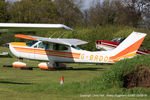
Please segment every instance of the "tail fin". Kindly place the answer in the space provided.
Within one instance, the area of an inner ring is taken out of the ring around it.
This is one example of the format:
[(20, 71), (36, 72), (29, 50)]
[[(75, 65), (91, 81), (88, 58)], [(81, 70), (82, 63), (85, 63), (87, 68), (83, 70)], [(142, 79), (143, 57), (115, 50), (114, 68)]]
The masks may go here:
[(110, 61), (114, 61), (112, 62), (117, 61), (118, 61), (125, 58), (133, 58), (131, 57), (135, 56), (136, 52), (140, 46), (146, 35), (145, 33), (133, 32), (118, 46), (113, 51), (113, 56), (110, 57)]

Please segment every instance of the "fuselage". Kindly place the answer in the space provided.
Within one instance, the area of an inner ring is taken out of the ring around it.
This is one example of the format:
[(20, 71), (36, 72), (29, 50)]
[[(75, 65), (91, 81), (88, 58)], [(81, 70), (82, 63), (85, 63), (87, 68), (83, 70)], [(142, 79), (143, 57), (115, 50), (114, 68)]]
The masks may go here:
[(55, 62), (67, 62), (72, 63), (76, 62), (83, 63), (113, 63), (113, 62), (109, 60), (110, 54), (111, 53), (107, 54), (105, 52), (107, 51), (99, 52), (92, 52), (80, 49), (74, 46), (64, 46), (67, 48), (64, 50), (60, 50), (54, 49), (54, 44), (51, 48), (45, 49), (47, 48), (39, 48), (39, 47), (35, 45), (37, 45), (41, 43), (41, 41), (38, 42), (31, 46), (28, 46), (27, 43), (23, 42), (14, 42), (10, 43), (9, 47), (11, 52), (17, 57), (20, 58), (32, 59), (37, 60), (48, 61), (53, 60)]
[[(131, 58), (135, 56), (136, 52), (140, 46), (146, 35), (147, 34), (143, 33), (134, 32), (127, 37), (123, 42), (114, 49), (109, 51), (98, 51), (94, 52), (83, 50), (77, 47), (77, 46), (66, 44), (62, 44), (60, 41), (59, 43), (55, 42), (55, 43), (44, 41), (36, 41), (38, 40), (31, 38), (33, 37), (29, 38), (33, 40), (33, 41), (25, 43), (23, 42), (13, 42), (9, 44), (10, 51), (16, 56), (19, 58), (25, 58), (30, 59), (47, 61), (52, 62), (67, 62), (74, 63), (72, 62), (85, 63), (113, 63), (122, 59), (129, 58)], [(29, 37), (28, 35), (27, 37)]]

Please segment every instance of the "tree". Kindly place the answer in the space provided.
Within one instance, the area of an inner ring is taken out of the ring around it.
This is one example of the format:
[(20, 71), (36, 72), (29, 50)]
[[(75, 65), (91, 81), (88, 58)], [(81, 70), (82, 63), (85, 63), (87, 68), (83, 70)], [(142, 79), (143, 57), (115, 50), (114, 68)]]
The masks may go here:
[(99, 1), (96, 6), (97, 7), (91, 7), (87, 12), (89, 16), (88, 18), (89, 20), (89, 24), (96, 26), (99, 25), (103, 25), (103, 17), (104, 19), (102, 8), (102, 6)]
[(138, 7), (137, 5), (139, 4), (138, 0), (116, 0), (114, 1), (110, 0), (106, 0), (102, 2), (98, 2), (95, 7), (90, 8), (88, 12), (89, 16), (89, 22), (90, 24), (95, 26), (100, 25), (112, 24), (127, 25), (133, 26), (137, 27), (139, 23), (140, 20), (141, 22), (141, 11)]
[(21, 0), (23, 1), (16, 2), (14, 3), (9, 11), (10, 15), (11, 15), (11, 19), (10, 22), (28, 23), (54, 23), (56, 22), (57, 12), (56, 7), (52, 2), (51, 0)]
[(8, 9), (9, 3), (7, 2), (4, 1), (6, 0), (2, 0), (1, 2), (0, 0), (0, 22), (7, 22), (9, 17), (8, 13)]
[(138, 6), (140, 10), (142, 15), (142, 19), (141, 24), (142, 24), (147, 27), (150, 26), (150, 1), (148, 0), (140, 0), (140, 3), (139, 1)]
[(57, 7), (57, 10), (59, 14), (58, 18), (58, 22), (69, 26), (81, 25), (82, 24), (82, 20), (83, 16), (82, 13), (78, 7), (74, 2), (73, 0), (56, 0), (54, 1)]
[(95, 7), (91, 7), (88, 11), (89, 17), (89, 22), (90, 24), (95, 26), (100, 25), (111, 24), (115, 23), (114, 22), (115, 17), (114, 19), (115, 15), (114, 17), (115, 13), (115, 9), (114, 11), (111, 1), (107, 0), (103, 1), (102, 3), (99, 1), (97, 2)]
[(127, 25), (129, 25), (137, 27), (139, 22), (141, 19), (141, 12), (138, 6), (139, 2), (139, 0), (124, 0), (120, 1), (117, 1), (121, 3), (120, 4), (115, 6), (119, 7), (116, 9), (118, 9), (117, 12), (117, 18), (116, 22), (120, 24)]

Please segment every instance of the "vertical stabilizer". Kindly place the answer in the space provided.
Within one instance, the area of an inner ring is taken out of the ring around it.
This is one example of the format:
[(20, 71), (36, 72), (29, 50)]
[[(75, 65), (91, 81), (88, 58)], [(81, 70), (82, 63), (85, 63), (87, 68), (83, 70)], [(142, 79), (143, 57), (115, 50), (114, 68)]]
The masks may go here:
[(135, 56), (136, 52), (139, 48), (144, 39), (146, 35), (145, 33), (136, 32), (132, 32), (121, 44), (117, 46), (117, 49), (116, 47), (113, 51), (112, 49), (113, 54), (114, 55), (110, 57), (110, 61), (118, 61), (125, 58), (133, 58), (131, 57)]

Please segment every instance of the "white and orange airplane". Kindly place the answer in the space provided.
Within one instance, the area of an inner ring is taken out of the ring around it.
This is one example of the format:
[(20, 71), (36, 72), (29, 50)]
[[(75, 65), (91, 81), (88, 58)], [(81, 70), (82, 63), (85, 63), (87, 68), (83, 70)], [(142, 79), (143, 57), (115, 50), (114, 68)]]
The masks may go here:
[[(25, 42), (12, 42), (9, 44), (9, 48), (10, 50), (16, 57), (43, 61), (48, 61), (48, 63), (40, 63), (38, 66), (42, 69), (47, 69), (64, 67), (64, 64), (61, 63), (114, 63), (123, 59), (135, 57), (136, 52), (140, 46), (146, 35), (145, 33), (136, 32), (132, 32), (125, 40), (114, 49), (109, 51), (89, 51), (83, 50), (77, 47), (79, 45), (85, 44), (88, 42), (77, 39), (73, 39), (55, 38), (48, 38), (33, 36), (28, 35), (16, 34), (15, 37), (17, 37), (31, 40), (33, 41)], [(18, 27), (14, 24), (7, 24), (6, 22), (7, 27), (13, 27), (11, 26)], [(5, 25), (0, 24), (0, 27), (4, 27)], [(38, 27), (42, 26), (41, 24), (37, 25)], [(62, 26), (64, 29), (63, 25), (60, 25), (62, 29)], [(72, 29), (70, 28), (66, 26), (67, 28), (68, 29)], [(55, 25), (53, 23), (53, 29)], [(34, 24), (30, 25), (33, 26), (34, 26)], [(22, 26), (20, 23), (20, 27)]]

